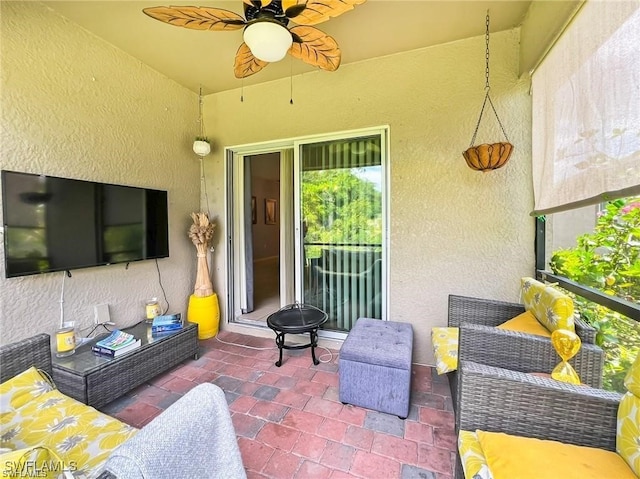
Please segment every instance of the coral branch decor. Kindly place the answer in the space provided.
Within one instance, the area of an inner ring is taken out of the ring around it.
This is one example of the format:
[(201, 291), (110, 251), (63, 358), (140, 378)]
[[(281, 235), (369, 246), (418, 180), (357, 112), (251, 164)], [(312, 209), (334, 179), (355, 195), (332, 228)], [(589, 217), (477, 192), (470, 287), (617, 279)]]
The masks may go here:
[(193, 222), (189, 229), (188, 235), (197, 249), (197, 272), (194, 293), (195, 297), (205, 297), (213, 294), (213, 287), (210, 279), (207, 258), (207, 250), (211, 245), (215, 228), (215, 224), (211, 222), (206, 213), (191, 213), (191, 217)]
[(189, 229), (188, 236), (196, 247), (197, 255), (197, 271), (194, 292), (189, 299), (187, 320), (198, 324), (198, 339), (207, 339), (216, 335), (219, 327), (219, 308), (217, 296), (213, 291), (207, 260), (207, 250), (211, 246), (215, 229), (215, 224), (211, 222), (207, 213), (191, 213), (193, 222)]

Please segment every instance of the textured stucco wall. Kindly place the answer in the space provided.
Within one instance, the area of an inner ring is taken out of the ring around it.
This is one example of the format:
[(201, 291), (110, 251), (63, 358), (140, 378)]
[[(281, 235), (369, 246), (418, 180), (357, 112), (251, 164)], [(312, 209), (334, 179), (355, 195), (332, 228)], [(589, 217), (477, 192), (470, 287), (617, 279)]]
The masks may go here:
[[(197, 132), (198, 96), (36, 2), (1, 2), (1, 66), (0, 168), (166, 190), (169, 197), (170, 257), (158, 261), (171, 310), (184, 312), (195, 276), (195, 251), (185, 234), (190, 223), (189, 213), (198, 209), (200, 188), (198, 159), (191, 151), (191, 141)], [(81, 326), (93, 325), (93, 304), (110, 304), (111, 318), (120, 326), (131, 325), (144, 317), (144, 299), (155, 296), (162, 298), (155, 262), (145, 261), (122, 265), (116, 265), (72, 271), (73, 277), (65, 279), (64, 318)], [(39, 332), (54, 333), (59, 323), (59, 302), (63, 273), (8, 279), (4, 278), (4, 247), (0, 246), (0, 324), (2, 344), (17, 340)]]
[[(390, 272), (389, 319), (413, 324), (415, 336), (414, 362), (433, 364), (430, 342), (430, 327), (446, 324), (448, 293), (517, 301), (519, 277), (534, 274), (534, 222), (528, 215), (532, 208), (530, 153), (530, 100), (527, 81), (518, 79), (519, 30), (514, 30), (491, 35), (491, 95), (515, 150), (509, 163), (500, 170), (484, 174), (468, 169), (461, 154), (468, 146), (476, 124), (484, 94), (484, 36), (343, 66), (336, 73), (314, 72), (293, 78), (294, 104), (289, 104), (290, 79), (244, 88), (242, 103), (239, 90), (210, 95), (205, 98), (205, 122), (218, 147), (205, 163), (212, 210), (224, 218), (224, 172), (223, 147), (381, 125), (390, 125)], [(504, 140), (493, 115), (486, 112), (476, 143)], [(216, 249), (216, 288), (224, 298), (226, 262), (223, 248)], [(222, 324), (224, 329), (243, 330), (240, 326)]]

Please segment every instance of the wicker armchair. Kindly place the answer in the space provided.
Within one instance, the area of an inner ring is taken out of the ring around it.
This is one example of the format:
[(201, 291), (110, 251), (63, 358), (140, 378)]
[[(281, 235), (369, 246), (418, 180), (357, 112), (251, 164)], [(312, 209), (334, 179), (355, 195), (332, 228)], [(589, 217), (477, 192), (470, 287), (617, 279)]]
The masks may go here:
[[(616, 451), (616, 435), (617, 413), (621, 395), (617, 393), (589, 387), (573, 385), (538, 376), (461, 360), (458, 369), (458, 397), (459, 409), (456, 415), (456, 422), (460, 430), (472, 431), (479, 430), (558, 441), (565, 443), (598, 448), (610, 451)], [(459, 454), (454, 478), (464, 479)]]
[[(550, 373), (560, 360), (549, 339), (544, 337), (496, 328), (500, 324), (524, 312), (524, 306), (520, 304), (461, 296), (449, 295), (448, 326), (459, 328), (458, 353), (458, 361), (468, 360), (491, 366), (523, 372), (537, 372)], [(595, 338), (595, 330), (579, 318), (575, 318), (576, 332), (583, 342), (579, 352), (570, 362), (577, 372), (583, 383), (596, 388), (602, 387), (602, 376), (604, 361), (604, 351), (594, 344)], [(452, 394), (454, 411), (458, 412), (458, 386), (459, 380), (457, 371), (447, 372)]]

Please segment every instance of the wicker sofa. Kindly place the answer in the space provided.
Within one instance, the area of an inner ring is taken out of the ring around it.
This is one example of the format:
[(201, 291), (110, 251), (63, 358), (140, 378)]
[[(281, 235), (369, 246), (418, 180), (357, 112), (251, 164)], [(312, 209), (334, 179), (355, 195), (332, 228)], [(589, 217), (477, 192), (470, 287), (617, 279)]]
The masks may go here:
[[(619, 427), (622, 395), (586, 386), (567, 384), (548, 378), (462, 360), (458, 369), (459, 382), (458, 441), (459, 451), (455, 475), (455, 479), (465, 479), (462, 461), (466, 463), (468, 479), (487, 477), (476, 470), (486, 467), (491, 473), (490, 462), (480, 467), (479, 460), (485, 460), (483, 447), (473, 450), (465, 442), (470, 432), (484, 431), (502, 433), (521, 438), (535, 438), (617, 452), (628, 463), (633, 461), (620, 452)], [(507, 456), (512, 463), (517, 461), (517, 467), (531, 472), (532, 467), (519, 456), (510, 456), (504, 448), (499, 455), (503, 458)], [(632, 440), (628, 442), (632, 451), (631, 456), (639, 456), (640, 448), (636, 440), (638, 423), (631, 433)], [(590, 462), (596, 460), (596, 452), (590, 450), (582, 452), (580, 463), (592, 467)], [(541, 461), (534, 443), (519, 449), (534, 456), (537, 465)], [(550, 458), (546, 458), (549, 469), (537, 477), (568, 477), (554, 473)], [(599, 477), (636, 477), (637, 470), (628, 476), (606, 468), (606, 473)], [(640, 398), (636, 397), (632, 399), (640, 405)], [(639, 386), (636, 373), (636, 394)], [(626, 401), (632, 393), (628, 393), (624, 397)], [(638, 418), (632, 414), (629, 418)]]
[[(496, 328), (501, 324), (524, 312), (526, 308), (521, 304), (455, 295), (450, 295), (448, 307), (448, 327), (459, 327), (458, 348), (458, 361), (466, 360), (522, 372), (537, 372), (550, 373), (559, 362), (559, 358), (549, 339), (525, 333)], [(602, 387), (602, 376), (604, 361), (604, 351), (595, 344), (595, 330), (576, 316), (575, 321), (576, 332), (582, 341), (582, 348), (570, 362), (577, 372), (584, 384), (597, 388)], [(454, 411), (458, 412), (458, 374), (455, 370), (447, 373), (452, 393)]]
[[(218, 477), (245, 479), (246, 477), (224, 392), (213, 384), (201, 384), (191, 390), (143, 428), (138, 431), (50, 388), (45, 381), (37, 381), (36, 388), (29, 391), (28, 402), (12, 409), (7, 396), (2, 405), (2, 447), (21, 450), (43, 445), (52, 450), (67, 466), (72, 477), (109, 479), (118, 478), (134, 479), (138, 478), (155, 479), (182, 477)], [(18, 388), (11, 384), (11, 391), (25, 387), (25, 381), (13, 381), (41, 371), (50, 376), (52, 371), (49, 335), (41, 334), (25, 340), (0, 347), (0, 378), (3, 388), (12, 383), (18, 383)], [(106, 452), (106, 460), (97, 465), (91, 460), (95, 439), (90, 446), (84, 438), (94, 438), (94, 428), (99, 428), (101, 453), (110, 443), (114, 450)], [(47, 408), (52, 409), (51, 414), (55, 419), (44, 422), (34, 415)], [(56, 414), (67, 420), (70, 436), (60, 440), (60, 431), (65, 436), (66, 432)], [(36, 433), (38, 444), (29, 444), (32, 433)], [(39, 431), (35, 424), (46, 424)], [(91, 462), (91, 467), (83, 465), (82, 461)], [(48, 430), (48, 424), (55, 424), (54, 429)], [(73, 461), (65, 459), (75, 453)], [(27, 432), (20, 436), (20, 429)], [(50, 439), (55, 432), (55, 440)], [(113, 434), (105, 436), (110, 430)]]

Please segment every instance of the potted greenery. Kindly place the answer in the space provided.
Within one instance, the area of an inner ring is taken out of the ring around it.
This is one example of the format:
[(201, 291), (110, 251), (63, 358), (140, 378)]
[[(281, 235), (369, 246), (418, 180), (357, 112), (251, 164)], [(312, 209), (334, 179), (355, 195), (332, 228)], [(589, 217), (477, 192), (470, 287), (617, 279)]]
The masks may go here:
[(203, 157), (209, 154), (211, 150), (211, 146), (209, 140), (205, 137), (199, 136), (195, 138), (193, 145), (193, 151), (199, 156)]

